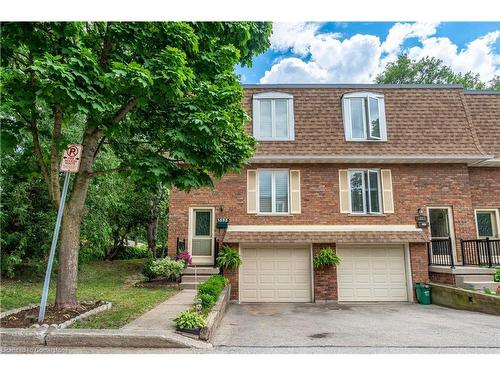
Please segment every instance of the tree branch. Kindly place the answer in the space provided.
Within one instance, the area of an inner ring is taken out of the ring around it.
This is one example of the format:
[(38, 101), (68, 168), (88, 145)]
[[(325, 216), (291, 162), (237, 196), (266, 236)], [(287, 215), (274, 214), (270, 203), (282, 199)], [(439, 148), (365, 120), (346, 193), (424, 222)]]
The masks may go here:
[(49, 174), (46, 163), (45, 163), (41, 149), (39, 138), (39, 134), (37, 126), (35, 121), (35, 123), (30, 123), (30, 129), (32, 136), (34, 148), (34, 152), (35, 156), (40, 168), (43, 177), (49, 187), (49, 193), (52, 198), (52, 194), (50, 190), (50, 181)]
[(128, 167), (119, 167), (115, 168), (103, 170), (92, 171), (89, 175), (91, 177), (98, 175), (102, 175), (107, 174), (124, 171), (128, 169)]
[(139, 99), (137, 96), (133, 96), (125, 105), (124, 104), (113, 118), (112, 121), (115, 125), (116, 124), (122, 120), (126, 115), (128, 113), (134, 108), (137, 103), (138, 103)]
[(102, 47), (99, 61), (100, 61), (101, 66), (106, 67), (109, 65), (109, 55), (112, 49), (112, 39), (110, 35), (109, 27), (109, 23), (106, 23), (106, 27), (105, 34)]

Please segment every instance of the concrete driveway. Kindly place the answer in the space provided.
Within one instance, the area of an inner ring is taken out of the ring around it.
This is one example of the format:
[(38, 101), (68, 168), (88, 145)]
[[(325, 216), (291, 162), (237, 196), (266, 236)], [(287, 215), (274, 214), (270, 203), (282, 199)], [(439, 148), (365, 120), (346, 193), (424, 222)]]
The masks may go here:
[(456, 310), (432, 305), (426, 306), (406, 303), (354, 304), (345, 305), (325, 304), (287, 304), (231, 304), (213, 340), (214, 348), (226, 352), (261, 352), (292, 351), (314, 352), (312, 348), (319, 348), (318, 352), (355, 352), (362, 348), (364, 352), (453, 352), (477, 352), (500, 353), (500, 317), (486, 314)]

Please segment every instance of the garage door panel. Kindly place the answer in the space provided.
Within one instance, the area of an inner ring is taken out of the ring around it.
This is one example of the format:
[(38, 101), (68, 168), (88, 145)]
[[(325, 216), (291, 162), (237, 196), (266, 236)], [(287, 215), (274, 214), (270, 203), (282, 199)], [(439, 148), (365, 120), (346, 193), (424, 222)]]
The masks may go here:
[[(243, 247), (241, 251), (243, 260), (240, 272), (241, 277), (240, 288), (240, 299), (244, 302), (310, 302), (312, 298), (311, 294), (310, 251), (308, 248), (272, 248), (268, 247), (258, 248), (247, 248)], [(249, 257), (251, 261), (251, 266), (247, 268), (247, 261)]]
[(339, 247), (336, 252), (342, 260), (338, 268), (338, 285), (339, 301), (407, 301), (406, 275), (403, 246), (385, 245), (387, 246), (375, 245), (371, 246), (361, 246)]

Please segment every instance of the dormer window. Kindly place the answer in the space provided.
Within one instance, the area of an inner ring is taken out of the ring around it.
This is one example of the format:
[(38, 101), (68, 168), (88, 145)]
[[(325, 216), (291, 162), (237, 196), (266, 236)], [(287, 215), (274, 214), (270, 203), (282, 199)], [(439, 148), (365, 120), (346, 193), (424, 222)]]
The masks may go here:
[(294, 139), (293, 95), (284, 93), (270, 92), (258, 94), (253, 96), (253, 134), (256, 139), (260, 141), (285, 141)]
[(358, 93), (350, 93), (343, 96), (343, 108), (344, 126), (346, 141), (387, 141), (384, 99), (384, 95), (365, 92)]

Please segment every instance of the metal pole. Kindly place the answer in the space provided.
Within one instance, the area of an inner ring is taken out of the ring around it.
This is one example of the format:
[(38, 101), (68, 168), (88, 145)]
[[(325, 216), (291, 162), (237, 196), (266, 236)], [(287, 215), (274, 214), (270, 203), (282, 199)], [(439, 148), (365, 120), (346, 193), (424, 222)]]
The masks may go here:
[(70, 173), (66, 171), (62, 194), (59, 206), (56, 223), (53, 235), (47, 268), (44, 283), (38, 319), (38, 322), (43, 322), (45, 316), (46, 304), (47, 304), (48, 292), (51, 274), (53, 262), (55, 257), (55, 253), (57, 244), (62, 217), (70, 178)]

